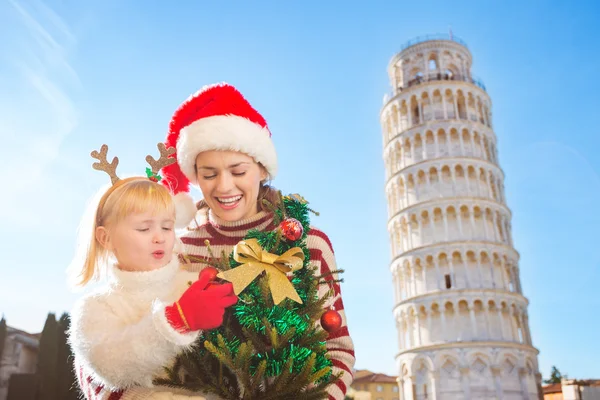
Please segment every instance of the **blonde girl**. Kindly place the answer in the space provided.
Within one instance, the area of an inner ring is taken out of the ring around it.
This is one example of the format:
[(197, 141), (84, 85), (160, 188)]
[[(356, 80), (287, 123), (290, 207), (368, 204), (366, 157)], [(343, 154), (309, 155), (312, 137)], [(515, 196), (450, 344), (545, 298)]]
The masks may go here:
[[(212, 329), (221, 326), (224, 310), (238, 301), (230, 284), (213, 284), (208, 287), (211, 276), (207, 273), (190, 273), (181, 269), (174, 249), (176, 241), (174, 229), (175, 209), (171, 195), (165, 187), (159, 184), (158, 169), (171, 161), (164, 147), (159, 145), (162, 156), (158, 162), (151, 159), (152, 169), (148, 169), (148, 177), (118, 178), (115, 171), (118, 159), (109, 164), (106, 159), (107, 148), (104, 144), (100, 153), (93, 151), (92, 156), (100, 160), (93, 167), (109, 174), (113, 184), (102, 196), (97, 206), (84, 262), (73, 272), (78, 286), (85, 286), (104, 277), (100, 286), (78, 300), (71, 313), (70, 343), (74, 352), (79, 376), (117, 394), (127, 390), (132, 398), (167, 398), (149, 395), (160, 390), (153, 387), (152, 380), (162, 372), (178, 353), (192, 344), (201, 330)], [(84, 393), (88, 399), (95, 393)]]

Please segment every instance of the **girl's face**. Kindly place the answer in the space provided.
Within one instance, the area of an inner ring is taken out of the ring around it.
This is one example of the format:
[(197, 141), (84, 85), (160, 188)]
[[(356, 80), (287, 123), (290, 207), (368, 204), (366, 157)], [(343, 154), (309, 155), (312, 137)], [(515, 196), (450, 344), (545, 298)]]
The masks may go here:
[(251, 157), (241, 152), (212, 150), (199, 153), (196, 158), (196, 171), (198, 183), (205, 201), (215, 215), (226, 221), (233, 222), (242, 220), (254, 216), (259, 211), (257, 202), (261, 181), (267, 178), (267, 171)]
[(156, 214), (142, 213), (130, 214), (110, 228), (99, 226), (96, 231), (96, 236), (101, 245), (114, 254), (118, 262), (118, 267), (123, 270), (130, 271), (149, 271), (163, 267), (172, 260), (175, 241), (174, 218), (171, 212), (163, 211)]

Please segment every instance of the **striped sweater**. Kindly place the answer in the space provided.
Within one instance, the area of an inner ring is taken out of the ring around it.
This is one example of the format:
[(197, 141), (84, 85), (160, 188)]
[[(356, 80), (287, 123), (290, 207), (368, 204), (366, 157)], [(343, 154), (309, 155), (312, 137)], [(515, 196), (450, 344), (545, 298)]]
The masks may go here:
[[(209, 258), (209, 254), (204, 241), (209, 240), (213, 254), (219, 256), (223, 251), (227, 254), (231, 253), (234, 247), (247, 233), (250, 229), (267, 230), (274, 229), (273, 215), (262, 211), (250, 219), (234, 222), (225, 222), (220, 220), (209, 211), (199, 210), (196, 219), (181, 238), (187, 255), (195, 257)], [(333, 373), (342, 373), (342, 377), (328, 389), (329, 400), (343, 400), (346, 392), (352, 381), (352, 373), (355, 361), (353, 343), (349, 335), (339, 284), (331, 281), (330, 285), (323, 285), (319, 290), (319, 295), (323, 297), (332, 286), (336, 297), (334, 307), (341, 314), (343, 323), (341, 328), (335, 332), (329, 334), (326, 343), (329, 356), (333, 363)], [(170, 396), (162, 391), (158, 394), (159, 388), (152, 389), (142, 388), (130, 388), (121, 392), (111, 392), (100, 386), (95, 385), (80, 368), (79, 373), (80, 385), (88, 400), (135, 400), (144, 398), (149, 399), (186, 399), (195, 398), (176, 395)], [(336, 269), (336, 262), (331, 243), (327, 235), (318, 229), (311, 226), (307, 240), (307, 246), (310, 252), (311, 264), (318, 267), (317, 271), (323, 274)], [(207, 265), (200, 263), (185, 263), (185, 268), (191, 272), (198, 272)], [(333, 277), (329, 275), (325, 280), (332, 281)]]

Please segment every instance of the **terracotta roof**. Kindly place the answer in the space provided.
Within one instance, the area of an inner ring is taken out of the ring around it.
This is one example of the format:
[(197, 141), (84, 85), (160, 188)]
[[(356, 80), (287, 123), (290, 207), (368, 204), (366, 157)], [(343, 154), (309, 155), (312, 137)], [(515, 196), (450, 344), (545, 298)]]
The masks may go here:
[(368, 370), (369, 374), (358, 374), (358, 370), (356, 376), (353, 383), (391, 383), (396, 384), (396, 376), (390, 376), (385, 374), (377, 373), (373, 373)]
[(553, 384), (545, 385), (542, 387), (544, 395), (545, 394), (558, 393), (562, 393), (562, 387), (561, 383), (557, 383)]
[[(583, 380), (568, 380), (562, 381), (567, 385), (574, 385), (585, 386), (600, 387), (600, 380), (585, 379)], [(562, 383), (553, 384), (545, 385), (542, 388), (544, 394), (559, 393), (563, 392), (562, 391)]]
[(582, 386), (591, 386), (595, 387), (596, 386), (600, 386), (600, 380), (596, 379), (577, 379), (573, 380), (567, 380), (566, 383), (571, 384), (576, 384)]
[(363, 370), (355, 370), (353, 375), (355, 379), (361, 378), (368, 375), (372, 375), (373, 373), (372, 371), (365, 369)]

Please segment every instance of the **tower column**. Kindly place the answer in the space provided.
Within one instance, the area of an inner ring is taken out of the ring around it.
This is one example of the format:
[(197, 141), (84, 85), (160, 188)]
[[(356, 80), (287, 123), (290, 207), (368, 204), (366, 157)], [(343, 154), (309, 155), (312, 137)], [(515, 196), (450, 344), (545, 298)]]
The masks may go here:
[(436, 278), (438, 291), (442, 289), (442, 286), (440, 282), (441, 282), (442, 276), (439, 266), (438, 260), (436, 259), (433, 260), (434, 264), (436, 273)]
[(473, 334), (472, 336), (473, 338), (477, 338), (478, 337), (478, 333), (476, 319), (475, 314), (474, 305), (469, 305), (469, 311), (471, 323), (471, 326)]
[(433, 342), (432, 327), (432, 311), (431, 309), (427, 311), (427, 320), (428, 338), (428, 342), (431, 343)]
[(468, 367), (462, 367), (460, 368), (461, 376), (461, 381), (464, 397), (465, 400), (471, 400), (470, 384), (469, 373), (470, 371)]
[(417, 274), (416, 273), (416, 267), (413, 265), (410, 271), (411, 271), (411, 275), (412, 291), (412, 296), (416, 296), (418, 295), (416, 283)]
[(454, 109), (454, 119), (459, 119), (458, 107), (457, 100), (457, 96), (456, 92), (453, 96), (454, 104), (453, 103)]
[(500, 339), (504, 341), (506, 337), (505, 333), (504, 320), (502, 310), (500, 303), (497, 308), (497, 312), (499, 321), (501, 337)]
[(443, 341), (446, 341), (447, 337), (447, 324), (445, 316), (446, 311), (445, 309), (445, 305), (442, 305), (440, 309), (440, 313), (442, 329), (442, 333), (441, 336)]
[(489, 307), (489, 304), (483, 304), (482, 307), (482, 311), (484, 315), (485, 321), (486, 332), (485, 333), (485, 340), (491, 340), (492, 338), (491, 332), (490, 313), (491, 311)]

